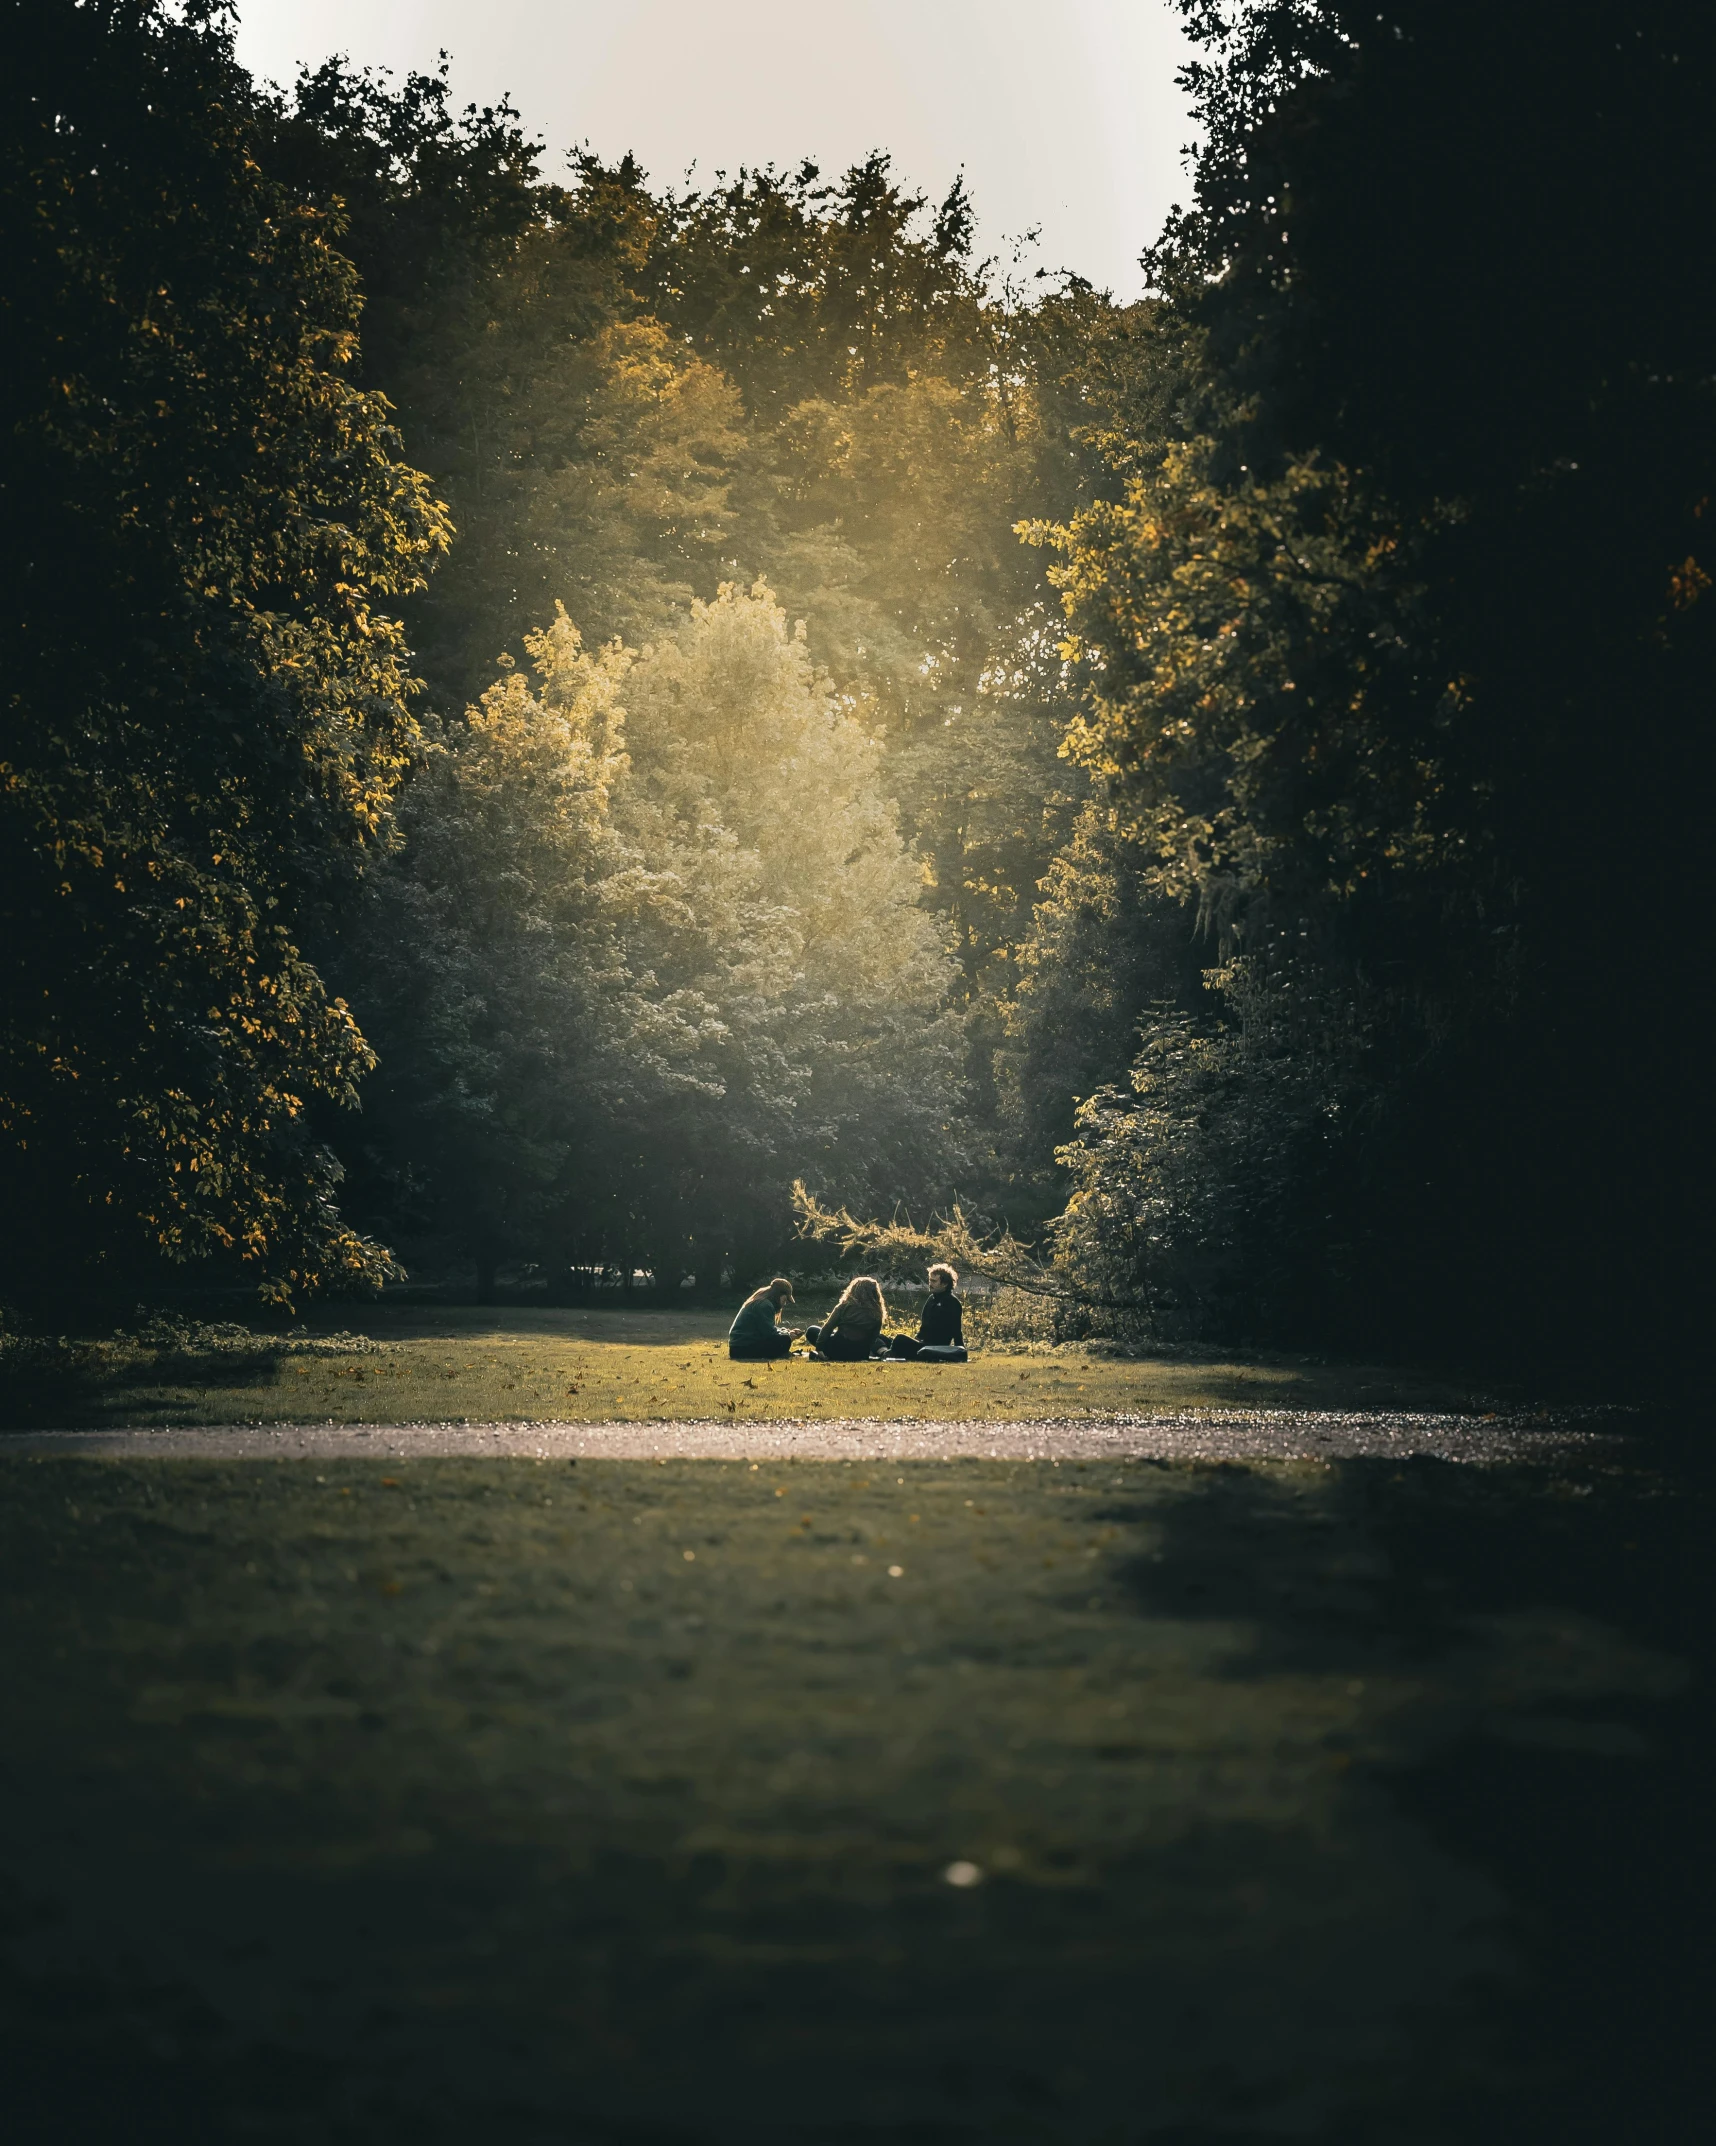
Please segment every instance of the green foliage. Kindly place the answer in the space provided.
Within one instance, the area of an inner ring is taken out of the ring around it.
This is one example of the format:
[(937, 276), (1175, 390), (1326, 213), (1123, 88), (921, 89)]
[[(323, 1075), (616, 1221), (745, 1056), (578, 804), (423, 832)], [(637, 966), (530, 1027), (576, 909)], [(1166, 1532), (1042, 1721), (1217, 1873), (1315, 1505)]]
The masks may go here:
[[(1121, 798), (1155, 886), (1226, 921), (1254, 893), (1350, 897), (1368, 877), (1464, 867), (1473, 796), (1449, 768), (1449, 741), (1471, 696), (1464, 680), (1437, 681), (1414, 625), (1421, 598), (1399, 532), (1344, 471), (1300, 461), (1273, 482), (1211, 482), (1212, 441), (1169, 443), (1156, 467), (1126, 476), (1121, 497), (1088, 507), (1056, 541), (1068, 561), (1056, 574), (1073, 628), (1066, 652), (1100, 680), (1068, 735), (1068, 750)], [(1403, 701), (1420, 713), (1410, 730), (1397, 720)]]
[[(1168, 1013), (1148, 1024), (1126, 1088), (1099, 1088), (1078, 1109), (1077, 1138), (1059, 1151), (1075, 1189), (1055, 1229), (1057, 1260), (1084, 1299), (1127, 1308), (1119, 1329), (1155, 1341), (1248, 1340), (1254, 1333), (1314, 1333), (1329, 1317), (1318, 1296), (1333, 1278), (1350, 1300), (1363, 1292), (1362, 1278), (1340, 1259), (1337, 1185), (1342, 1165), (1373, 1101), (1365, 1081), (1368, 1040), (1361, 1011), (1315, 967), (1267, 966), (1255, 956), (1210, 972), (1207, 982), (1221, 1009), (1215, 1019)], [(1324, 1212), (1309, 1209), (1306, 1186), (1316, 1186)]]
[(1001, 1009), (1005, 1031), (996, 1052), (999, 1129), (1013, 1177), (1014, 1203), (1034, 1192), (1051, 1208), (1064, 1198), (1064, 1180), (1049, 1173), (1058, 1149), (1072, 1137), (1077, 1106), (1109, 1084), (1134, 1053), (1140, 1023), (1173, 1015), (1175, 1008), (1198, 1001), (1206, 943), (1187, 908), (1151, 886), (1152, 856), (1124, 834), (1113, 806), (1090, 804), (1082, 812), (1071, 837), (1040, 882), (1028, 934), (1014, 951), (1015, 985)]
[[(6, 93), (5, 195), (22, 250), (0, 356), (15, 432), (8, 482), (0, 1189), (36, 1226), (7, 1253), (17, 1270), (220, 1253), (285, 1291), (377, 1278), (389, 1258), (336, 1209), (416, 1253), (711, 1273), (774, 1258), (797, 1176), (809, 1228), (901, 1255), (935, 1241), (1044, 1302), (1166, 1335), (1430, 1347), (1446, 1334), (1517, 1349), (1606, 1324), (1670, 1340), (1687, 1321), (1700, 1102), (1681, 1041), (1679, 925), (1696, 899), (1711, 680), (1711, 344), (1689, 237), (1710, 66), (1670, 0), (1486, 9), (1469, 0), (1186, 0), (1200, 128), (1195, 197), (1147, 255), (1157, 295), (1125, 310), (1078, 282), (973, 261), (970, 203), (915, 194), (879, 150), (842, 175), (750, 169), (678, 192), (585, 154), (555, 186), (510, 105), (454, 111), (445, 70), (393, 82), (329, 60), (283, 98), (259, 95), (234, 63), (222, 8), (55, 1)], [(930, 1232), (853, 1220), (903, 1204), (953, 1217)], [(1045, 1245), (966, 1222), (979, 1204)], [(438, 712), (418, 735), (411, 670)]]
[(873, 704), (908, 837), (930, 860), (929, 900), (957, 932), (967, 993), (992, 1005), (1040, 877), (1085, 794), (1084, 780), (1056, 756), (1067, 705), (1042, 560), (1015, 542), (1014, 522), (1072, 511), (1098, 466), (1083, 432), (1141, 367), (1113, 307), (1074, 281), (992, 291), (970, 257), (970, 212), (959, 189), (937, 209), (898, 182), (879, 153), (839, 178), (758, 171), (684, 195), (653, 189), (635, 162), (577, 159), (570, 190), (534, 180), (534, 152), (507, 109), (453, 115), (443, 78), (410, 76), (398, 89), (333, 62), (305, 76), (278, 127), (276, 154), (313, 198), (341, 202), (368, 291), (363, 364), (399, 406), (406, 437), (453, 507), (461, 542), (409, 618), (431, 687), (449, 708), (481, 695), (495, 660), (563, 602), (591, 642), (648, 643), (723, 582), (765, 577), (839, 688)]
[(878, 149), (837, 179), (828, 179), (809, 161), (787, 175), (768, 166), (662, 202), (658, 238), (645, 271), (647, 288), (659, 312), (685, 328), (741, 385), (748, 407), (778, 425), (805, 399), (859, 400), (871, 389), (933, 375), (965, 382), (988, 373), (991, 347), (982, 289), (971, 268), (972, 208), (959, 177), (924, 228), (928, 198), (899, 184), (886, 153)]
[[(1042, 558), (1016, 542), (1014, 523), (1074, 506), (1097, 465), (1083, 432), (1141, 366), (1112, 307), (1073, 282), (992, 291), (969, 259), (969, 217), (958, 192), (935, 213), (875, 156), (837, 181), (763, 172), (680, 196), (651, 189), (637, 165), (578, 159), (569, 191), (530, 178), (533, 152), (506, 111), (452, 115), (443, 79), (411, 77), (398, 89), (332, 64), (306, 76), (278, 126), (277, 152), (317, 197), (348, 203), (349, 244), (377, 295), (366, 323), (364, 365), (400, 403), (409, 438), (454, 506), (461, 543), (410, 617), (435, 692), (451, 703), (483, 693), (497, 644), (519, 650), (532, 627), (563, 602), (591, 644), (667, 645), (693, 603), (764, 573), (814, 663), (882, 743), (879, 779), (925, 869), (917, 898), (946, 920), (967, 1018), (966, 1068), (982, 1125), (967, 1146), (978, 1174), (995, 1179), (990, 1067), (1014, 946), (1027, 931), (1035, 890), (1089, 787), (1057, 750), (1069, 709)], [(495, 1238), (518, 1244), (555, 1210), (579, 1111), (526, 1081), (540, 1102), (515, 1120), (498, 1098), (516, 1092), (491, 1062), (459, 1109), (536, 1146), (538, 1189)], [(560, 1227), (562, 1241), (626, 1239), (626, 1197), (595, 1180), (621, 1157), (639, 1187), (674, 1149), (641, 1133), (622, 1148), (598, 1136), (575, 1208), (609, 1223)], [(407, 1047), (379, 1010), (412, 994), (388, 966), (411, 935), (402, 917), (376, 936), (377, 971), (360, 987), (390, 1062), (384, 1085), (414, 1084)], [(352, 1164), (369, 1173), (378, 1221), (397, 1189), (401, 1227), (425, 1228), (429, 1211), (371, 1129)], [(890, 1146), (892, 1105), (876, 1087), (877, 1133), (866, 1150), (850, 1111), (836, 1114), (853, 1197)], [(433, 1018), (475, 1035), (453, 992)], [(795, 1166), (815, 1171), (826, 1136), (818, 1132)], [(722, 1073), (716, 1087), (730, 1115), (740, 1090)], [(472, 1191), (460, 1211), (475, 1216), (490, 1196)], [(506, 1023), (521, 1050), (532, 1023)]]
[(355, 1022), (299, 950), (304, 927), (326, 913), (385, 840), (389, 803), (417, 747), (404, 640), (387, 607), (418, 587), (448, 528), (424, 478), (402, 460), (385, 402), (349, 379), (360, 299), (333, 223), (267, 178), (252, 156), (254, 102), (218, 14), (129, 0), (80, 7), (53, 0), (33, 16), (6, 79), (2, 189), (14, 248), (0, 349), (11, 434), (1, 572), (8, 590), (0, 809), (3, 1023), (0, 1027), (0, 1181), (16, 1287), (37, 1287), (63, 1265), (232, 1254), (275, 1292), (378, 1278), (388, 1257), (341, 1222), (333, 1201), (339, 1168), (310, 1128), (314, 1105), (350, 1103), (371, 1059)]
[(1189, 76), (1206, 131), (1194, 204), (1154, 251), (1162, 374), (1102, 431), (1115, 488), (1048, 536), (1089, 698), (1068, 746), (1114, 797), (1151, 889), (1197, 906), (1239, 965), (1214, 980), (1228, 1013), (1214, 1031), (1190, 1016), (1151, 1032), (1129, 1096), (1088, 1104), (1062, 1243), (1094, 1294), (1133, 1276), (1141, 1300), (1199, 1328), (1426, 1347), (1453, 1333), (1516, 1351), (1607, 1328), (1674, 1344), (1690, 1319), (1700, 1110), (1680, 1036), (1681, 960), (1668, 923), (1693, 902), (1711, 665), (1705, 511), (1713, 489), (1709, 323), (1695, 318), (1684, 266), (1709, 70), (1676, 9), (1345, 5), (1341, 0), (1188, 7), (1206, 54)]
[(369, 1105), (371, 1165), (411, 1222), (480, 1261), (529, 1255), (550, 1265), (646, 1263), (665, 1282), (771, 1248), (783, 1232), (787, 1181), (804, 1168), (836, 1173), (870, 1198), (897, 1198), (920, 1174), (945, 1175), (958, 1157), (950, 1117), (958, 1032), (942, 1009), (949, 972), (881, 781), (880, 747), (811, 667), (804, 643), (762, 586), (693, 605), (673, 635), (635, 655), (614, 644), (592, 656), (565, 615), (530, 641), (536, 681), (509, 667), (446, 744), (405, 807), (406, 850), (378, 880), (352, 954), (351, 977), (384, 1059)]
[[(161, 198), (128, 224), (106, 183), (89, 237), (106, 273), (151, 287), (103, 406), (142, 412), (129, 434), (57, 442), (116, 498), (116, 452), (153, 458), (122, 516), (126, 620), (151, 584), (173, 630), (98, 638), (38, 605), (30, 623), (88, 743), (111, 704), (149, 765), (121, 799), (124, 754), (93, 745), (55, 791), (26, 751), (8, 761), (12, 803), (89, 867), (93, 966), (39, 950), (94, 1032), (120, 967), (137, 1006), (117, 1023), (105, 1094), (32, 1013), (14, 1055), (60, 1086), (61, 1145), (21, 1087), (37, 1195), (80, 1172), (105, 1207), (109, 1183), (68, 1149), (115, 1125), (120, 1167), (147, 1180), (118, 1199), (174, 1257), (231, 1245), (292, 1289), (387, 1271), (333, 1207), (340, 1170), (309, 1128), (320, 1107), (352, 1102), (373, 1058), (301, 947), (336, 965), (387, 1060), (360, 1137), (339, 1139), (375, 1226), (499, 1254), (713, 1260), (778, 1231), (790, 1174), (832, 1168), (853, 1196), (892, 1198), (961, 1167), (948, 971), (923, 896), (952, 930), (982, 1073), (1010, 945), (1082, 789), (1054, 754), (1062, 716), (1039, 562), (1012, 540), (1012, 522), (1072, 504), (1091, 462), (1074, 435), (1089, 413), (1075, 353), (1111, 316), (1076, 286), (1033, 305), (985, 294), (959, 189), (934, 213), (875, 156), (836, 182), (752, 174), (698, 196), (652, 193), (635, 164), (579, 163), (571, 189), (545, 185), (511, 107), (454, 112), (443, 73), (392, 83), (329, 61), (272, 104), (236, 68), (218, 18), (179, 25), (150, 8), (70, 12), (65, 67), (157, 160)], [(717, 589), (764, 569), (789, 608), (723, 679), (697, 674), (684, 636), (762, 614)], [(643, 656), (561, 654), (540, 700), (492, 664), (564, 602), (599, 649), (623, 634)], [(424, 745), (409, 714), (405, 643), (376, 600), (397, 602), (442, 706), (481, 696), (482, 713)], [(383, 388), (461, 535), (432, 592), (420, 572), (449, 526), (388, 432)], [(62, 273), (29, 317), (39, 341), (82, 302)], [(603, 743), (596, 703), (628, 676), (629, 744)], [(353, 914), (350, 888), (396, 837), (406, 846)], [(171, 92), (139, 102), (140, 81), (173, 61)], [(195, 380), (146, 400), (168, 359)], [(424, 767), (397, 820), (393, 793), (416, 762)]]

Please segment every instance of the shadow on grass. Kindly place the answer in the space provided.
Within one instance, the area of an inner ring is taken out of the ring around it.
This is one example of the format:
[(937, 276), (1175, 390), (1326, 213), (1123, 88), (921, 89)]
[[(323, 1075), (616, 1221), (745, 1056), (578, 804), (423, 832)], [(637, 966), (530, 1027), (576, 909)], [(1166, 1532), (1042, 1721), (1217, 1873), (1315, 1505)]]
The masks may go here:
[[(329, 1563), (270, 1604), (232, 1581), (284, 1519), (284, 1477), (199, 1464), (157, 1474), (43, 1465), (7, 1577), (95, 1649), (69, 1706), (18, 1621), (2, 1833), (15, 1845), (0, 2073), (20, 2140), (556, 2141), (556, 2146), (988, 2146), (992, 2140), (1167, 2146), (1590, 2146), (1691, 2139), (1702, 1910), (1691, 1894), (1705, 1767), (1679, 1662), (1701, 1630), (1702, 1500), (1648, 1458), (1575, 1474), (1368, 1461), (1280, 1468), (1096, 1468), (904, 1464), (901, 1503), (943, 1529), (946, 1587), (894, 1633), (889, 1606), (842, 1630), (832, 1574), (857, 1565), (839, 1525), (771, 1554), (723, 1618), (681, 1615), (668, 1585), (620, 1598), (574, 1561), (535, 1657), (525, 1647), (537, 1581), (508, 1581), (550, 1486), (571, 1482), (626, 1554), (681, 1480), (706, 1562), (793, 1521), (747, 1470), (424, 1468), (415, 1498), (444, 1497), (441, 1585), (463, 1600), (514, 1590), (434, 1686), (432, 1794), (396, 1786), (378, 1752), (410, 1762), (397, 1670), (349, 1594), (317, 1638), (299, 1613), (341, 1575), (337, 1524), (405, 1527), (404, 1492), (334, 1468), (288, 1542), (286, 1578), (326, 1540)], [(1038, 1847), (966, 1891), (941, 1882), (945, 1844), (989, 1827)], [(710, 1791), (772, 1738), (777, 1771), (745, 1828), (720, 1830)], [(1006, 1558), (1041, 1591), (1008, 1623), (981, 1558)], [(794, 1476), (792, 1502), (830, 1511), (843, 1478), (832, 1463)], [(316, 1736), (244, 1706), (264, 1688), (315, 1710)], [(910, 1767), (887, 1773), (890, 1714), (905, 1722), (919, 1684)], [(342, 1844), (371, 1798), (384, 1850), (351, 1857)], [(623, 1741), (580, 1739), (623, 1694)], [(123, 1532), (140, 1578), (109, 1579)]]
[(54, 1339), (11, 1344), (0, 1372), (0, 1431), (71, 1427), (98, 1428), (121, 1422), (147, 1422), (152, 1416), (172, 1412), (168, 1404), (137, 1399), (136, 1382), (191, 1396), (272, 1380), (291, 1351), (288, 1343), (258, 1336), (253, 1345), (212, 1350), (195, 1346), (139, 1349), (122, 1344)]
[[(1427, 1459), (1340, 1461), (1317, 1494), (1288, 1477), (1220, 1463), (1198, 1471), (1199, 1493), (1172, 1505), (1160, 1552), (1121, 1575), (1143, 1614), (1244, 1625), (1251, 1642), (1234, 1670), (1348, 1677), (1350, 1690), (1414, 1664), (1431, 1677), (1463, 1659), (1466, 1675), (1390, 1748), (1351, 1749), (1354, 1787), (1371, 1789), (1462, 1869), (1483, 1873), (1500, 1909), (1495, 1926), (1513, 1958), (1485, 2001), (1490, 2038), (1505, 2060), (1483, 2090), (1462, 2082), (1424, 2096), (1411, 2115), (1385, 2106), (1315, 2132), (1340, 2146), (1423, 2139), (1459, 2146), (1599, 2146), (1700, 2136), (1712, 2107), (1707, 2019), (1712, 1963), (1707, 1887), (1710, 1765), (1706, 1474), (1678, 1423), (1640, 1429), (1630, 1459), (1596, 1471), (1476, 1470)], [(1195, 2126), (1150, 2134), (1164, 2146), (1196, 2146), (1249, 2135)], [(1322, 1551), (1310, 1553), (1290, 1509), (1309, 1498)], [(1704, 1676), (1676, 1674), (1690, 1652)]]

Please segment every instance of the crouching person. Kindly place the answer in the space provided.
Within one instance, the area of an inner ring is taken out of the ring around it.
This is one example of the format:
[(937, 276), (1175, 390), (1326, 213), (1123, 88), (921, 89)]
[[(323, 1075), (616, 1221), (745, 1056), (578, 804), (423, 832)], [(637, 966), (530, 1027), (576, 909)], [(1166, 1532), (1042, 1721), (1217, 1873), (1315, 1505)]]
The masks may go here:
[(925, 1350), (961, 1352), (958, 1361), (964, 1358), (963, 1303), (956, 1293), (958, 1277), (954, 1269), (945, 1263), (936, 1263), (927, 1270), (929, 1292), (922, 1309), (917, 1337), (897, 1335), (892, 1339), (891, 1352), (897, 1358), (915, 1358)]
[(778, 1276), (746, 1298), (728, 1331), (730, 1360), (753, 1361), (785, 1357), (800, 1330), (779, 1325), (781, 1305), (795, 1301), (792, 1286), (786, 1278)]

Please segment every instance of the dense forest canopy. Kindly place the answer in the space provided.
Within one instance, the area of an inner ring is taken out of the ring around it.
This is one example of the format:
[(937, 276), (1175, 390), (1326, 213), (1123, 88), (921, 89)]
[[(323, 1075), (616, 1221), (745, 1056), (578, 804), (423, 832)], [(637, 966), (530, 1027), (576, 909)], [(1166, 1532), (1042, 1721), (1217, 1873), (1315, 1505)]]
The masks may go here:
[(45, 0), (6, 84), (7, 666), (0, 772), (0, 1182), (14, 1218), (0, 1289), (16, 1300), (186, 1271), (295, 1298), (415, 1274), (720, 1281), (791, 1257), (792, 1184), (861, 1216), (951, 1211), (1026, 1235), (1061, 1325), (1163, 1340), (1526, 1352), (1599, 1336), (1669, 1347), (1690, 1326), (1703, 1145), (1684, 937), (1701, 881), (1711, 683), (1708, 26), (1682, 5), (1185, 0), (1201, 135), (1187, 210), (1141, 239), (1153, 295), (1123, 307), (1076, 279), (974, 260), (971, 204), (914, 193), (880, 150), (850, 172), (748, 170), (680, 191), (584, 155), (554, 181), (511, 108), (455, 111), (443, 76), (375, 77), (333, 58), (281, 93), (243, 75), (221, 6)]

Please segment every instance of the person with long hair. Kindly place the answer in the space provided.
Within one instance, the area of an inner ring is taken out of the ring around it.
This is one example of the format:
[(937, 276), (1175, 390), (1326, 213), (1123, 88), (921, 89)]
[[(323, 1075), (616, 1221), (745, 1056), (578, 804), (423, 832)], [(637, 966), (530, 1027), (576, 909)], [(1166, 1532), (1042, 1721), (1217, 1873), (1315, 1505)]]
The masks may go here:
[(875, 1353), (888, 1315), (879, 1282), (871, 1276), (858, 1276), (850, 1282), (826, 1320), (806, 1329), (805, 1338), (824, 1358), (850, 1361), (865, 1360)]
[(737, 1361), (771, 1360), (788, 1356), (799, 1329), (781, 1326), (778, 1316), (783, 1305), (795, 1301), (790, 1279), (780, 1275), (748, 1296), (731, 1325), (729, 1336), (730, 1359)]

